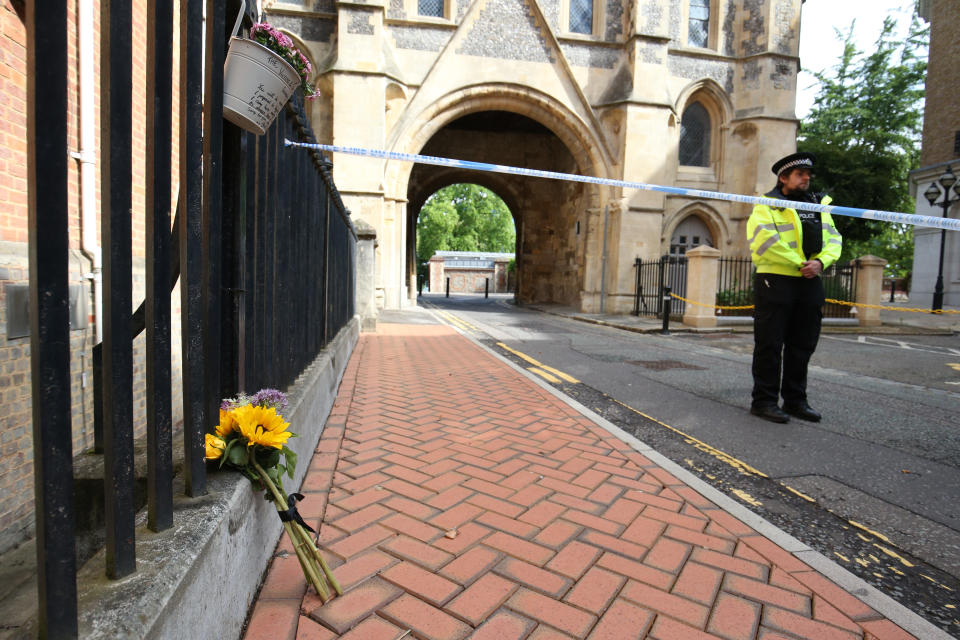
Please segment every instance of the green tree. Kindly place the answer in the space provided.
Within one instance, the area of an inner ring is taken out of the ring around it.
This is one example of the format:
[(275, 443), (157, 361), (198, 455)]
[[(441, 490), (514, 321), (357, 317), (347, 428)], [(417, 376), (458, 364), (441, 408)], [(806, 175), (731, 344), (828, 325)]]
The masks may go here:
[(422, 276), (423, 264), (439, 250), (468, 251), (513, 252), (515, 248), (515, 230), (512, 215), (504, 202), (494, 192), (478, 185), (461, 183), (448, 186), (431, 195), (420, 211), (417, 224), (417, 253), (418, 271)]
[[(867, 54), (857, 49), (853, 41), (855, 22), (845, 34), (837, 33), (844, 43), (843, 55), (832, 73), (814, 73), (821, 85), (811, 113), (801, 124), (798, 150), (816, 153), (818, 158), (813, 190), (828, 192), (838, 205), (912, 213), (915, 206), (909, 195), (908, 172), (918, 167), (926, 64), (926, 48), (930, 31), (914, 15), (907, 39), (899, 39), (895, 33), (895, 20), (887, 16), (873, 51)], [(836, 216), (835, 221), (844, 237), (843, 262), (867, 253), (889, 260), (888, 273), (900, 276), (907, 275), (912, 267), (913, 226)]]

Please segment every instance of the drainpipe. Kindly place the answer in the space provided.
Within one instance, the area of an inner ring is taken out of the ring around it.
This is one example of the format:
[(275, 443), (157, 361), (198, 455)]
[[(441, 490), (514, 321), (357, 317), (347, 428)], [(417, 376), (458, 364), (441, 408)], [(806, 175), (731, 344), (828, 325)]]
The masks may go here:
[(91, 261), (92, 271), (84, 276), (91, 280), (94, 300), (94, 324), (97, 344), (102, 342), (103, 297), (102, 292), (102, 257), (97, 235), (96, 173), (97, 164), (96, 151), (95, 122), (94, 32), (93, 23), (94, 8), (93, 0), (79, 0), (78, 13), (78, 27), (80, 115), (80, 153), (74, 155), (79, 161), (80, 184), (81, 248), (85, 256)]
[(601, 260), (601, 272), (600, 313), (605, 314), (606, 281), (607, 251), (607, 231), (609, 216), (609, 205), (605, 205), (604, 209), (603, 242)]

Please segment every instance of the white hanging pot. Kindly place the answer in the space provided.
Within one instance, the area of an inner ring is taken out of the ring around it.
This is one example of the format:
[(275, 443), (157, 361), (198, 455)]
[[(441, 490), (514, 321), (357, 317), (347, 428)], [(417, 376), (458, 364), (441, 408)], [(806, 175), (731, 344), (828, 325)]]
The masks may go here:
[(296, 69), (275, 52), (254, 41), (232, 36), (224, 67), (224, 83), (223, 112), (226, 119), (247, 131), (260, 135), (266, 132), (301, 81)]

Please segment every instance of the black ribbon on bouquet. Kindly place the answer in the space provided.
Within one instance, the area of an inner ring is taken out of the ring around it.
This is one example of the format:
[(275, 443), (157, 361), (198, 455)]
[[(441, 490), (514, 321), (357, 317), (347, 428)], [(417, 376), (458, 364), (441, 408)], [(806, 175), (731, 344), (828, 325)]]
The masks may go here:
[(317, 532), (305, 522), (296, 508), (296, 502), (305, 500), (304, 494), (296, 493), (292, 493), (287, 496), (288, 509), (284, 511), (278, 510), (278, 514), (282, 522), (295, 522), (299, 524), (307, 530), (313, 533)]

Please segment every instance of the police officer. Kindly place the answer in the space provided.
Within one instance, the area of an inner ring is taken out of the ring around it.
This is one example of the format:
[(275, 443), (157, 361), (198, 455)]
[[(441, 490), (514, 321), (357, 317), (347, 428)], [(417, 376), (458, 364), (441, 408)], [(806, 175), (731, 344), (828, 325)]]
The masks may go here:
[[(812, 422), (819, 422), (822, 416), (808, 404), (806, 392), (807, 368), (818, 341), (825, 297), (821, 273), (839, 258), (843, 240), (829, 214), (758, 204), (754, 208), (747, 224), (747, 237), (756, 271), (754, 283), (754, 332), (755, 344), (752, 369), (754, 383), (750, 413), (772, 422), (787, 423), (790, 415)], [(801, 202), (830, 204), (830, 196), (808, 192), (816, 157), (810, 153), (794, 153), (779, 160), (771, 167), (778, 180), (776, 187), (765, 195), (771, 198)], [(783, 398), (782, 410), (778, 403)]]

